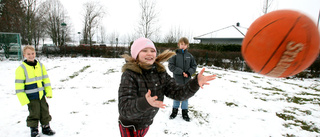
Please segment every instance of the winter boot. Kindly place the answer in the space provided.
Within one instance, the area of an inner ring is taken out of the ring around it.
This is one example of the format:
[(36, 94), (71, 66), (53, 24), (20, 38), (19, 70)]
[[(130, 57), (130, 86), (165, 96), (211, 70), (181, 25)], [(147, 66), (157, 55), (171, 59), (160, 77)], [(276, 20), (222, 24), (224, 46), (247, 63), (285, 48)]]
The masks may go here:
[(169, 119), (173, 119), (177, 116), (178, 110), (178, 108), (173, 108), (172, 113), (169, 118)]
[(189, 122), (190, 120), (189, 116), (188, 115), (188, 109), (183, 109), (182, 112), (182, 116), (185, 121)]
[(38, 127), (30, 127), (31, 131), (31, 137), (39, 137), (39, 134)]
[(42, 133), (46, 135), (49, 135), (50, 136), (55, 134), (55, 132), (50, 128), (49, 123), (48, 125), (44, 125), (40, 126), (42, 127)]

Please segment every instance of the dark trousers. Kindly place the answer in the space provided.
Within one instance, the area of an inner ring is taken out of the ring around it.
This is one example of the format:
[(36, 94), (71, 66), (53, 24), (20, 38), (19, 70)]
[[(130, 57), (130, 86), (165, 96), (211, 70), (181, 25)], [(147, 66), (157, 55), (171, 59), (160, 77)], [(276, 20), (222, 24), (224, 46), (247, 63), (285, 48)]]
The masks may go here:
[(47, 102), (46, 101), (45, 97), (44, 97), (40, 100), (30, 100), (30, 103), (28, 104), (29, 116), (28, 115), (26, 122), (27, 120), (27, 126), (30, 127), (38, 127), (38, 124), (40, 120), (41, 125), (48, 125), (52, 118), (51, 117), (49, 113), (49, 107)]
[(120, 124), (119, 125), (121, 137), (144, 137), (148, 131), (149, 129), (149, 127), (145, 128), (146, 129), (137, 130), (135, 131), (132, 127), (128, 128), (124, 127)]

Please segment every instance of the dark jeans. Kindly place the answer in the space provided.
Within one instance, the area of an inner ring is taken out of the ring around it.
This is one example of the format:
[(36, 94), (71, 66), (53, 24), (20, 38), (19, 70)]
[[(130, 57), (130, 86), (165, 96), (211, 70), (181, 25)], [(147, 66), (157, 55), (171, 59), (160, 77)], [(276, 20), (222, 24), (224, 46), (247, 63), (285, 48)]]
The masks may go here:
[(51, 117), (49, 113), (49, 107), (47, 102), (46, 101), (45, 97), (44, 97), (40, 100), (30, 100), (30, 103), (28, 104), (29, 116), (28, 115), (26, 122), (27, 120), (27, 126), (30, 127), (38, 127), (38, 124), (40, 120), (41, 125), (48, 125), (52, 118)]

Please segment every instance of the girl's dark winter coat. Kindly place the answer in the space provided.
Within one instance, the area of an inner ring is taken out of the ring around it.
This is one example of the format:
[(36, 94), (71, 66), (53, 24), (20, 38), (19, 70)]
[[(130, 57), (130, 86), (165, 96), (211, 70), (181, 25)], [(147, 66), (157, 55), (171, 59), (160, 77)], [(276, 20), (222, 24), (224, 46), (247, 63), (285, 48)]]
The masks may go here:
[(164, 95), (175, 100), (185, 100), (191, 97), (198, 91), (199, 87), (198, 83), (197, 76), (189, 81), (185, 85), (176, 83), (174, 79), (166, 72), (165, 67), (160, 63), (168, 60), (172, 56), (176, 53), (173, 52), (165, 51), (157, 57), (155, 63), (151, 66), (144, 65), (137, 62), (128, 55), (122, 56), (126, 59), (126, 63), (122, 69), (123, 73), (121, 79), (121, 81), (118, 93), (119, 94), (118, 98), (119, 102), (118, 106), (119, 112), (119, 121), (124, 126), (128, 127), (132, 127), (136, 130), (145, 128), (153, 123), (153, 119), (157, 113), (159, 109), (151, 106), (146, 100), (145, 95), (150, 88), (151, 92), (151, 96), (156, 96), (159, 98), (156, 100), (164, 101)]

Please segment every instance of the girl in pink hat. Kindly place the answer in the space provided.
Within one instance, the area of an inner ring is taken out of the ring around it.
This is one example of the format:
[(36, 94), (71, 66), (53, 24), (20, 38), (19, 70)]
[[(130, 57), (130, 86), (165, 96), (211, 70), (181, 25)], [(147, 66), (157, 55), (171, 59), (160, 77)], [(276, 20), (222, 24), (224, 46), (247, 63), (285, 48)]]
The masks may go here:
[(143, 137), (148, 132), (149, 126), (153, 123), (153, 119), (160, 108), (165, 108), (166, 104), (163, 104), (164, 96), (166, 96), (175, 100), (185, 100), (193, 96), (197, 92), (200, 87), (203, 88), (203, 85), (209, 85), (208, 81), (214, 80), (216, 75), (203, 76), (204, 67), (199, 74), (185, 84), (179, 84), (167, 73), (165, 67), (161, 64), (176, 54), (175, 53), (167, 50), (157, 56), (157, 52), (153, 42), (146, 38), (140, 38), (135, 40), (131, 47), (131, 56), (126, 54), (121, 56), (125, 58), (126, 62), (122, 68), (122, 72), (121, 81), (118, 92), (118, 98), (119, 102), (118, 106), (119, 114), (119, 128), (122, 137)]

